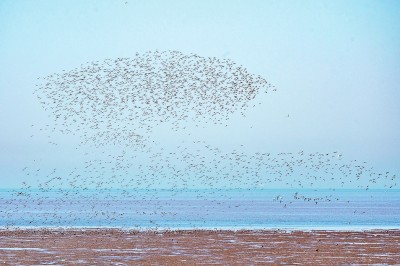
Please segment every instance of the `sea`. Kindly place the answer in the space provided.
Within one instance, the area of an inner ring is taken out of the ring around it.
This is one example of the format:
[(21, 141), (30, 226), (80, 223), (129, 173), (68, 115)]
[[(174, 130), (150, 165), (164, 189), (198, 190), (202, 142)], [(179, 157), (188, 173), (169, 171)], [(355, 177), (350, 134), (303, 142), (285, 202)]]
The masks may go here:
[(303, 189), (299, 190), (289, 189), (176, 189), (172, 190), (160, 189), (100, 189), (77, 190), (57, 189), (44, 191), (39, 189), (0, 189), (0, 228), (112, 228), (146, 230), (183, 230), (187, 229), (238, 230), (280, 229), (285, 230), (358, 230), (381, 229), (400, 229), (400, 189), (373, 189), (369, 190), (347, 189)]

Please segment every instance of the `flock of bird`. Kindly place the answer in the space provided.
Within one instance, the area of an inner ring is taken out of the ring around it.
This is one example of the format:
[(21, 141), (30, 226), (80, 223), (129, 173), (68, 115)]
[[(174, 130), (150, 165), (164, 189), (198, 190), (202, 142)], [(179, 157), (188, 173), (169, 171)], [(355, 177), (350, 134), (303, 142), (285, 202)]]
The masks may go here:
[[(172, 219), (180, 214), (176, 206), (186, 192), (195, 193), (197, 198), (211, 212), (225, 203), (225, 208), (240, 208), (240, 198), (247, 194), (237, 194), (235, 199), (225, 193), (227, 189), (238, 188), (248, 191), (273, 187), (282, 187), (294, 189), (329, 187), (356, 187), (366, 189), (383, 184), (388, 188), (396, 187), (396, 175), (375, 170), (366, 163), (355, 160), (346, 160), (339, 151), (310, 153), (303, 151), (290, 153), (244, 152), (240, 147), (227, 151), (198, 140), (183, 141), (172, 149), (151, 139), (151, 133), (164, 123), (179, 131), (191, 123), (210, 123), (225, 126), (233, 113), (240, 112), (244, 114), (250, 103), (261, 91), (266, 92), (273, 87), (264, 78), (251, 74), (243, 67), (228, 59), (207, 58), (192, 54), (187, 55), (177, 51), (151, 51), (128, 58), (107, 59), (101, 62), (88, 63), (70, 71), (64, 71), (40, 79), (40, 83), (34, 92), (45, 111), (52, 116), (54, 123), (44, 128), (51, 133), (74, 134), (80, 137), (84, 160), (77, 166), (48, 169), (36, 165), (23, 168), (23, 172), (31, 180), (35, 178), (40, 180), (39, 184), (23, 183), (22, 188), (14, 193), (14, 198), (5, 202), (8, 207), (1, 211), (8, 216), (11, 225), (19, 219), (26, 219), (27, 225), (38, 225), (46, 218), (50, 225), (67, 225), (82, 224), (84, 220), (100, 220), (110, 225), (134, 226), (135, 222), (125, 219), (129, 213), (142, 216), (156, 226), (154, 216)], [(295, 200), (315, 204), (339, 200), (332, 189), (325, 197), (314, 197), (295, 192), (288, 201), (280, 194), (269, 199), (288, 208)], [(32, 217), (16, 217), (29, 206)], [(190, 215), (196, 216), (198, 206), (194, 206)], [(119, 210), (112, 205), (119, 200)], [(96, 150), (85, 149), (94, 146)], [(61, 206), (71, 206), (63, 210)]]
[(173, 130), (179, 130), (190, 121), (197, 123), (201, 121), (217, 124), (226, 124), (231, 114), (238, 111), (244, 112), (250, 102), (263, 88), (266, 93), (271, 86), (264, 78), (251, 74), (243, 67), (228, 59), (209, 58), (201, 57), (195, 54), (186, 55), (177, 51), (150, 51), (131, 58), (106, 59), (102, 62), (92, 62), (75, 69), (50, 75), (41, 79), (35, 94), (45, 110), (49, 112), (54, 119), (54, 129), (66, 133), (73, 133), (79, 135), (84, 143), (90, 142), (96, 146), (111, 144), (130, 146), (143, 144), (155, 127), (160, 124), (169, 122)]

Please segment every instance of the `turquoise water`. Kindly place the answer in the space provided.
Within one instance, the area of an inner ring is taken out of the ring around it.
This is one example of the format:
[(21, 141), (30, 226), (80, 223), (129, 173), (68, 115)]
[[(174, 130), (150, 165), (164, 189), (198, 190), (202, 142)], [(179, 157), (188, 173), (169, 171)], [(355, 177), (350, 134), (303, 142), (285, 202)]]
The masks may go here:
[(147, 229), (151, 228), (172, 229), (202, 228), (207, 229), (311, 229), (356, 229), (389, 228), (400, 229), (400, 190), (294, 190), (260, 189), (246, 190), (242, 189), (226, 190), (211, 189), (195, 190), (113, 190), (49, 190), (45, 192), (38, 190), (10, 190), (2, 189), (0, 193), (0, 227), (109, 227)]

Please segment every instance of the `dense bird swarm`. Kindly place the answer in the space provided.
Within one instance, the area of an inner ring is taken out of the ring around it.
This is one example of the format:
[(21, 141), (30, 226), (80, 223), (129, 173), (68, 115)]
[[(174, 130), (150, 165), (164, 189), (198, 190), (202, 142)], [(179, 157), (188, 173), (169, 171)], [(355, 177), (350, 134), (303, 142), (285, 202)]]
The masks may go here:
[(186, 55), (177, 51), (170, 51), (160, 52), (156, 51), (139, 54), (132, 58), (107, 59), (102, 62), (92, 62), (67, 72), (58, 73), (42, 78), (40, 84), (35, 92), (42, 106), (55, 117), (55, 126), (63, 132), (72, 132), (71, 128), (80, 133), (83, 142), (91, 141), (97, 146), (108, 144), (136, 145), (147, 139), (154, 126), (164, 122), (170, 122), (176, 131), (187, 121), (205, 121), (217, 124), (223, 124), (229, 119), (229, 115), (239, 110), (243, 112), (247, 107), (249, 102), (263, 89), (266, 93), (271, 86), (263, 77), (251, 74), (243, 67), (228, 59), (207, 58), (192, 54)]
[[(261, 92), (267, 92), (272, 86), (264, 78), (250, 73), (243, 67), (228, 59), (207, 58), (192, 54), (187, 55), (177, 51), (157, 51), (138, 54), (132, 58), (107, 59), (101, 62), (88, 63), (70, 71), (65, 71), (41, 78), (35, 93), (45, 111), (53, 117), (54, 124), (44, 128), (51, 134), (56, 131), (65, 134), (76, 134), (81, 138), (80, 149), (85, 152), (85, 161), (71, 168), (65, 167), (48, 169), (35, 165), (23, 168), (23, 172), (30, 178), (47, 178), (39, 183), (37, 192), (32, 192), (33, 185), (28, 182), (23, 182), (21, 190), (15, 192), (15, 198), (7, 202), (9, 207), (2, 211), (11, 222), (22, 219), (17, 214), (28, 206), (37, 216), (25, 217), (27, 224), (40, 225), (39, 213), (48, 219), (48, 225), (65, 225), (84, 224), (83, 220), (98, 220), (105, 225), (133, 226), (132, 221), (124, 219), (133, 213), (148, 221), (150, 226), (157, 226), (154, 217), (164, 217), (172, 219), (177, 215), (183, 221), (182, 213), (198, 215), (195, 205), (192, 212), (185, 210), (180, 214), (175, 205), (182, 199), (179, 195), (188, 191), (197, 193), (197, 197), (210, 212), (217, 210), (224, 204), (228, 204), (223, 210), (240, 208), (241, 204), (223, 200), (231, 197), (223, 191), (229, 188), (241, 188), (249, 190), (256, 188), (267, 188), (271, 185), (297, 189), (327, 186), (342, 187), (352, 186), (367, 190), (376, 184), (391, 188), (396, 186), (396, 176), (388, 172), (378, 172), (364, 162), (344, 159), (340, 152), (314, 152), (272, 153), (264, 151), (253, 153), (245, 152), (239, 148), (228, 151), (213, 146), (204, 141), (193, 140), (188, 143), (183, 140), (179, 146), (170, 149), (162, 144), (150, 140), (152, 131), (162, 123), (172, 126), (171, 130), (179, 131), (189, 124), (209, 123), (226, 126), (231, 115), (236, 112), (244, 113), (254, 98)], [(295, 200), (313, 203), (339, 201), (332, 189), (324, 196), (314, 197), (295, 192), (289, 199), (277, 194), (269, 200), (288, 208)], [(121, 201), (119, 210), (115, 210), (111, 202), (117, 200)], [(59, 206), (71, 206), (63, 211), (58, 210)], [(96, 151), (84, 148), (95, 145)], [(162, 194), (160, 188), (169, 191)], [(201, 191), (198, 187), (209, 189)], [(113, 188), (120, 188), (117, 193)], [(238, 201), (243, 196), (238, 194)]]

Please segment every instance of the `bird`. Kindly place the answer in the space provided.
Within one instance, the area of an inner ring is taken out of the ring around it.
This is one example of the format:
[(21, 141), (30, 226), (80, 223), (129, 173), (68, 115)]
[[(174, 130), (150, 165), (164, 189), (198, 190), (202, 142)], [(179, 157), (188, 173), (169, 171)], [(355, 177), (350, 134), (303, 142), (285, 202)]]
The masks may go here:
[[(103, 60), (84, 63), (78, 67), (39, 78), (34, 94), (45, 113), (50, 115), (52, 123), (38, 130), (52, 136), (56, 134), (76, 136), (80, 142), (76, 149), (85, 160), (77, 166), (47, 169), (35, 161), (33, 166), (22, 168), (25, 175), (41, 175), (42, 179), (38, 184), (40, 194), (31, 190), (32, 185), (26, 180), (22, 191), (15, 193), (12, 202), (26, 202), (52, 226), (82, 224), (99, 219), (105, 225), (133, 225), (128, 217), (133, 213), (145, 219), (148, 225), (158, 229), (161, 216), (172, 220), (182, 216), (177, 205), (184, 193), (196, 193), (196, 199), (204, 204), (204, 218), (221, 209), (221, 204), (231, 211), (244, 209), (244, 205), (230, 202), (241, 197), (229, 195), (223, 190), (234, 187), (246, 188), (250, 190), (266, 185), (278, 185), (297, 190), (290, 198), (280, 193), (267, 200), (288, 209), (297, 201), (315, 206), (321, 202), (330, 203), (337, 197), (332, 189), (322, 196), (313, 196), (300, 192), (303, 187), (317, 187), (329, 182), (344, 186), (368, 176), (371, 184), (389, 181), (387, 187), (394, 187), (396, 178), (386, 171), (381, 173), (356, 160), (348, 160), (338, 152), (321, 151), (309, 153), (303, 150), (278, 152), (261, 150), (253, 152), (247, 152), (245, 144), (241, 143), (231, 149), (223, 149), (204, 140), (194, 139), (188, 129), (192, 123), (194, 128), (206, 127), (212, 124), (224, 127), (229, 125), (231, 117), (237, 114), (245, 117), (247, 109), (256, 107), (252, 102), (260, 94), (278, 90), (260, 75), (250, 73), (245, 67), (227, 58), (205, 57), (192, 53), (187, 54), (173, 50), (160, 51), (156, 50), (135, 54), (128, 58), (107, 58)], [(153, 134), (163, 126), (169, 130), (190, 136), (191, 141), (182, 140), (178, 145), (166, 145), (153, 139)], [(79, 206), (85, 214), (70, 208), (63, 215), (58, 212), (58, 206)], [(160, 193), (159, 187), (164, 187), (168, 192), (166, 197)], [(56, 139), (47, 142), (60, 150)], [(208, 189), (194, 189), (194, 184), (200, 184)], [(36, 217), (30, 217), (29, 224), (37, 224)], [(47, 210), (49, 200), (53, 202), (53, 210)], [(359, 184), (364, 189), (369, 191), (370, 185)], [(112, 208), (115, 201), (120, 204), (118, 209)], [(53, 199), (49, 198), (50, 192), (57, 196)], [(182, 220), (191, 218), (188, 212)]]

